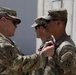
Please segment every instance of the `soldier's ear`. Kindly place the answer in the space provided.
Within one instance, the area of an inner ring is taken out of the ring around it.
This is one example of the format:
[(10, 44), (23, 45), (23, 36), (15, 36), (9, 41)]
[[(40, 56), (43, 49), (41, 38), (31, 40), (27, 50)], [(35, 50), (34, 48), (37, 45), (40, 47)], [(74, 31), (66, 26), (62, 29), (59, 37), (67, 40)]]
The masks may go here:
[(46, 31), (44, 30), (46, 29), (42, 26), (40, 26), (41, 33), (42, 32)]
[(57, 20), (56, 23), (58, 27), (61, 25), (61, 21), (59, 20)]
[(6, 22), (6, 18), (4, 17), (2, 17), (1, 20), (2, 22)]

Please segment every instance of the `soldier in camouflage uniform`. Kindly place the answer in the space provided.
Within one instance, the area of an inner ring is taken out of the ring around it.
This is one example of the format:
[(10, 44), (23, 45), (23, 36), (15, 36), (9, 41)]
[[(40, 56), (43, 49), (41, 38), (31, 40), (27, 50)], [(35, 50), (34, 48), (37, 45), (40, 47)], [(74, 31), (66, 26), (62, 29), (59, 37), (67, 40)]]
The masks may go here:
[[(37, 18), (36, 17), (34, 24), (30, 27), (34, 27), (35, 29), (36, 34), (37, 38), (40, 38), (42, 42), (42, 44), (38, 50), (37, 52), (40, 52), (44, 46), (45, 43), (49, 41), (52, 41), (54, 44), (55, 40), (53, 36), (49, 34), (47, 27), (48, 24), (50, 20), (50, 16), (41, 16)], [(33, 72), (34, 74), (35, 75), (45, 75), (46, 73), (45, 74), (45, 69), (49, 70), (47, 68), (47, 66), (50, 70), (50, 67), (48, 65), (48, 58), (46, 58), (46, 63), (44, 67), (38, 69)], [(49, 75), (48, 73), (47, 75)], [(51, 75), (52, 75), (52, 74), (51, 73)]]
[[(48, 64), (50, 68), (46, 67), (48, 68), (45, 68), (45, 73), (44, 71), (42, 75), (76, 75), (76, 50), (74, 42), (72, 40), (69, 35), (68, 36), (66, 32), (65, 28), (66, 30), (67, 18), (67, 10), (65, 9), (53, 9), (55, 10), (50, 10), (48, 11), (48, 15), (50, 19), (49, 23), (47, 25), (47, 32), (49, 32), (49, 34), (54, 36), (56, 41), (55, 44), (55, 52), (53, 57), (52, 58), (48, 58)], [(47, 18), (44, 17), (42, 18), (47, 20)]]
[[(15, 29), (17, 28), (17, 25), (21, 23), (21, 20), (18, 18), (15, 10), (12, 10), (8, 8), (2, 7), (0, 7), (0, 75), (25, 75), (29, 72), (31, 75), (31, 71), (35, 69), (34, 67), (40, 68), (44, 66), (46, 61), (46, 57), (48, 56), (52, 56), (54, 53), (54, 46), (50, 47), (52, 46), (48, 46), (51, 42), (46, 43), (44, 47), (40, 53), (41, 54), (35, 54), (28, 56), (29, 55), (25, 56), (23, 55), (20, 50), (16, 43), (11, 40), (10, 37), (14, 36)], [(53, 52), (53, 54), (51, 54), (51, 49)]]

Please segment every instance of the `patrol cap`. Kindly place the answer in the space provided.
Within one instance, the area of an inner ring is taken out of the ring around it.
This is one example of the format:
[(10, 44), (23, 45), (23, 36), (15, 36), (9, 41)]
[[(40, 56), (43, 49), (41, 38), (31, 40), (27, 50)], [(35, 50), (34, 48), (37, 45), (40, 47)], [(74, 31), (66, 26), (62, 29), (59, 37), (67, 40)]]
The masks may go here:
[(48, 15), (46, 16), (41, 16), (37, 18), (36, 17), (34, 24), (30, 27), (35, 27), (39, 25), (46, 25), (48, 22), (49, 21), (53, 18), (52, 17)]
[(17, 24), (21, 23), (21, 21), (17, 16), (17, 14), (15, 10), (11, 10), (10, 8), (2, 7), (0, 7), (0, 17), (3, 16), (7, 16), (11, 18), (16, 20)]
[(63, 8), (59, 9), (55, 9), (51, 10), (48, 11), (48, 15), (49, 15), (54, 19), (61, 19), (66, 20), (67, 18), (67, 10)]

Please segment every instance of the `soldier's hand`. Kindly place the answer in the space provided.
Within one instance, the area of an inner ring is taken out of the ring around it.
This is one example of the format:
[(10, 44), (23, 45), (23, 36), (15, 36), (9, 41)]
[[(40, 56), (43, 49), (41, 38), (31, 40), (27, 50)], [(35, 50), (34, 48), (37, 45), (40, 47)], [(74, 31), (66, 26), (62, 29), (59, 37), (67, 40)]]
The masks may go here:
[(42, 50), (42, 54), (43, 52), (46, 57), (53, 56), (54, 54), (54, 49), (55, 51), (54, 47), (55, 49), (53, 42), (51, 41), (47, 41), (49, 42), (46, 42)]

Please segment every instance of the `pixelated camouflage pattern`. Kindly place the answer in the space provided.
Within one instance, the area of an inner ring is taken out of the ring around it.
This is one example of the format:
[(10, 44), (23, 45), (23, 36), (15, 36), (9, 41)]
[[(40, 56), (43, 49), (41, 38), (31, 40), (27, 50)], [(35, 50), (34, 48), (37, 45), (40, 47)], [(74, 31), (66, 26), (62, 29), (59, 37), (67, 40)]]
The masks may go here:
[(53, 19), (64, 19), (64, 21), (67, 17), (67, 10), (62, 8), (60, 9), (53, 9), (48, 11), (49, 15), (53, 17)]
[(21, 21), (17, 16), (17, 15), (16, 11), (6, 7), (0, 7), (0, 18), (3, 16), (9, 17), (15, 19), (17, 23), (17, 24), (21, 23)]
[[(61, 39), (56, 42), (55, 47), (56, 50), (54, 51), (56, 51), (54, 56), (53, 57), (49, 57), (47, 62), (46, 63), (45, 67), (42, 68), (34, 71), (33, 74), (34, 75), (76, 75), (76, 50), (75, 45), (71, 38), (69, 36), (65, 35), (65, 36), (61, 38)], [(42, 44), (41, 49), (43, 46)]]
[[(56, 67), (54, 67), (50, 64), (54, 64), (54, 62), (53, 62), (51, 57), (47, 58), (46, 57), (46, 62), (45, 66), (38, 69), (34, 70), (32, 75), (55, 75), (55, 73), (52, 72), (52, 68), (55, 69), (56, 70), (56, 74), (57, 74), (57, 70), (54, 68)], [(51, 40), (53, 43), (54, 41), (53, 37), (51, 37), (49, 38), (42, 44), (38, 50), (40, 52), (41, 51), (43, 47), (46, 42)]]
[[(59, 43), (59, 45), (58, 48), (56, 49), (56, 53), (54, 57), (54, 60), (60, 74), (64, 74), (65, 75), (66, 73), (69, 73), (67, 75), (73, 75), (73, 73), (75, 73), (74, 69), (75, 70), (75, 67), (76, 67), (76, 48), (75, 48), (75, 45), (74, 43), (70, 37), (66, 35), (66, 36), (65, 36), (56, 43), (58, 45), (58, 43)], [(76, 74), (74, 74), (74, 75), (76, 75)], [(60, 42), (60, 43), (59, 42)], [(69, 74), (70, 73), (70, 74)]]
[(27, 72), (31, 73), (31, 71), (35, 69), (35, 66), (38, 66), (38, 68), (43, 66), (44, 64), (45, 66), (45, 57), (43, 53), (40, 53), (40, 57), (39, 54), (35, 54), (28, 56), (30, 55), (25, 56), (22, 54), (19, 48), (10, 38), (6, 38), (4, 35), (0, 34), (0, 75), (26, 75)]

